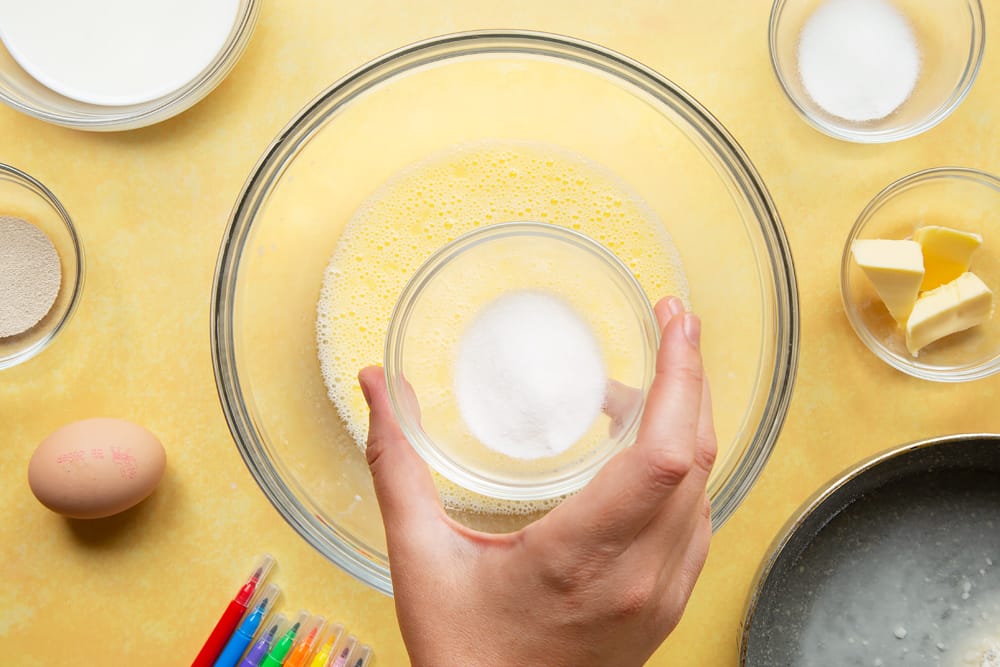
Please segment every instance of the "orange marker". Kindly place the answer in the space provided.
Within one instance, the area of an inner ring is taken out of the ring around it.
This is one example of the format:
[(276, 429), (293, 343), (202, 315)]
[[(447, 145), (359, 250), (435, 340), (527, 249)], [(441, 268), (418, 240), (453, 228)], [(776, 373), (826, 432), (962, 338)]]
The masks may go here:
[(305, 667), (307, 661), (312, 655), (315, 645), (318, 633), (322, 630), (325, 625), (325, 621), (322, 617), (318, 617), (311, 630), (305, 638), (297, 643), (283, 664), (283, 667)]

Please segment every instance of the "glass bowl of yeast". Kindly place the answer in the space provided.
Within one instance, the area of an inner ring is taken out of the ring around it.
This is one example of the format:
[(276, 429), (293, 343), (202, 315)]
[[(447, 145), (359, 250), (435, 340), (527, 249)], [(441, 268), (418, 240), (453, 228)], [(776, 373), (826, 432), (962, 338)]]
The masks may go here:
[[(453, 34), (404, 47), (359, 68), (324, 91), (296, 116), (264, 154), (243, 188), (224, 236), (213, 289), (212, 349), (221, 402), (239, 451), (267, 497), (290, 524), (323, 555), (360, 581), (391, 595), (384, 532), (363, 451), (369, 417), (356, 377), (362, 367), (383, 363), (389, 321), (400, 294), (419, 267), (440, 248), (479, 227), (526, 220), (565, 227), (599, 243), (620, 260), (653, 302), (667, 293), (679, 296), (703, 318), (702, 347), (713, 392), (720, 451), (709, 486), (714, 525), (720, 527), (744, 499), (773, 449), (790, 400), (799, 342), (797, 293), (789, 246), (768, 192), (743, 150), (711, 114), (671, 81), (631, 59), (590, 43), (546, 34), (504, 31)], [(548, 507), (531, 499), (484, 503), (448, 502), (455, 519), (481, 530), (509, 531), (534, 519)], [(444, 498), (450, 482), (438, 476)]]

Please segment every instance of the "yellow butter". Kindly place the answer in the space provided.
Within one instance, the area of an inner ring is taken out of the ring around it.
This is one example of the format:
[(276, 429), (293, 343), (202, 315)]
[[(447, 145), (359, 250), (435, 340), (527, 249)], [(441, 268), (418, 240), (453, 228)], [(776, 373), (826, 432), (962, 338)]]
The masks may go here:
[(867, 239), (854, 241), (852, 245), (853, 258), (871, 282), (880, 298), (896, 321), (903, 327), (917, 299), (924, 276), (923, 258), (920, 245), (914, 241), (900, 240)]
[(966, 272), (953, 281), (923, 294), (917, 301), (907, 322), (906, 329), (906, 346), (915, 357), (923, 347), (946, 336), (965, 330), (982, 323), (991, 317), (993, 304), (993, 293), (976, 275)]
[(927, 226), (916, 229), (912, 239), (920, 244), (923, 255), (925, 271), (921, 291), (931, 290), (954, 280), (969, 270), (973, 254), (984, 241), (980, 235), (940, 226)]

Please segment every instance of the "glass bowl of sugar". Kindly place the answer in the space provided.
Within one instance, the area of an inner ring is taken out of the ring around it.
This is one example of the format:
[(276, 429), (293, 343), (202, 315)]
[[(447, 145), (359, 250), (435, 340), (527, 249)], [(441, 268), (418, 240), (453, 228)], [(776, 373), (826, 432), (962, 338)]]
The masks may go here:
[(960, 104), (971, 88), (982, 62), (985, 40), (984, 14), (979, 0), (775, 0), (770, 16), (769, 43), (772, 66), (784, 91), (800, 115), (815, 128), (835, 138), (860, 143), (883, 143), (905, 139), (920, 134), (941, 122)]
[(184, 111), (205, 97), (228, 75), (244, 51), (253, 32), (259, 12), (260, 0), (174, 0), (170, 2), (123, 2), (119, 0), (55, 0), (51, 2), (0, 2), (0, 101), (21, 112), (50, 123), (83, 130), (102, 131), (127, 130), (158, 123)]
[(84, 283), (84, 253), (77, 231), (67, 211), (53, 193), (35, 178), (12, 166), (0, 164), (0, 370), (25, 362), (44, 350), (64, 328), (76, 310)]
[(390, 399), (405, 435), (435, 471), (457, 486), (488, 498), (521, 501), (547, 500), (572, 493), (587, 483), (606, 460), (635, 439), (644, 398), (654, 375), (658, 330), (649, 299), (626, 265), (602, 245), (575, 230), (548, 223), (510, 222), (477, 228), (443, 247), (419, 268), (403, 291), (389, 321), (384, 367)]

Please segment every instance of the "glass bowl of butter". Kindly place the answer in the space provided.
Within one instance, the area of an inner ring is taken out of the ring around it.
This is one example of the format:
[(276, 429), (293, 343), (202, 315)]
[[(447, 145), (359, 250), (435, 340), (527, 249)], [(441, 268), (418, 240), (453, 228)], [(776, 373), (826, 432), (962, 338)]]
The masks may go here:
[[(790, 400), (799, 342), (798, 304), (794, 270), (784, 230), (763, 181), (738, 143), (706, 109), (664, 76), (618, 53), (571, 38), (530, 32), (492, 31), (446, 35), (398, 49), (348, 74), (317, 96), (283, 129), (252, 171), (237, 201), (223, 239), (213, 291), (212, 345), (219, 396), (237, 447), (264, 493), (305, 540), (351, 575), (381, 591), (391, 592), (384, 532), (364, 454), (369, 415), (356, 378), (360, 368), (384, 362), (389, 320), (404, 288), (422, 264), (447, 244), (490, 225), (529, 221), (584, 235), (621, 260), (651, 303), (670, 293), (682, 298), (702, 319), (702, 348), (713, 393), (719, 454), (708, 488), (714, 527), (724, 525), (747, 495), (773, 450)], [(496, 532), (513, 530), (542, 515), (549, 501), (509, 501), (502, 507), (472, 503), (463, 511), (450, 502), (449, 514), (467, 526)], [(593, 263), (562, 270), (567, 281), (584, 273)]]
[(841, 295), (849, 321), (862, 342), (884, 362), (911, 376), (939, 382), (959, 382), (985, 378), (1000, 370), (1000, 318), (996, 317), (994, 302), (1000, 286), (1000, 178), (973, 168), (940, 167), (913, 173), (889, 185), (866, 206), (848, 236), (842, 256)]

